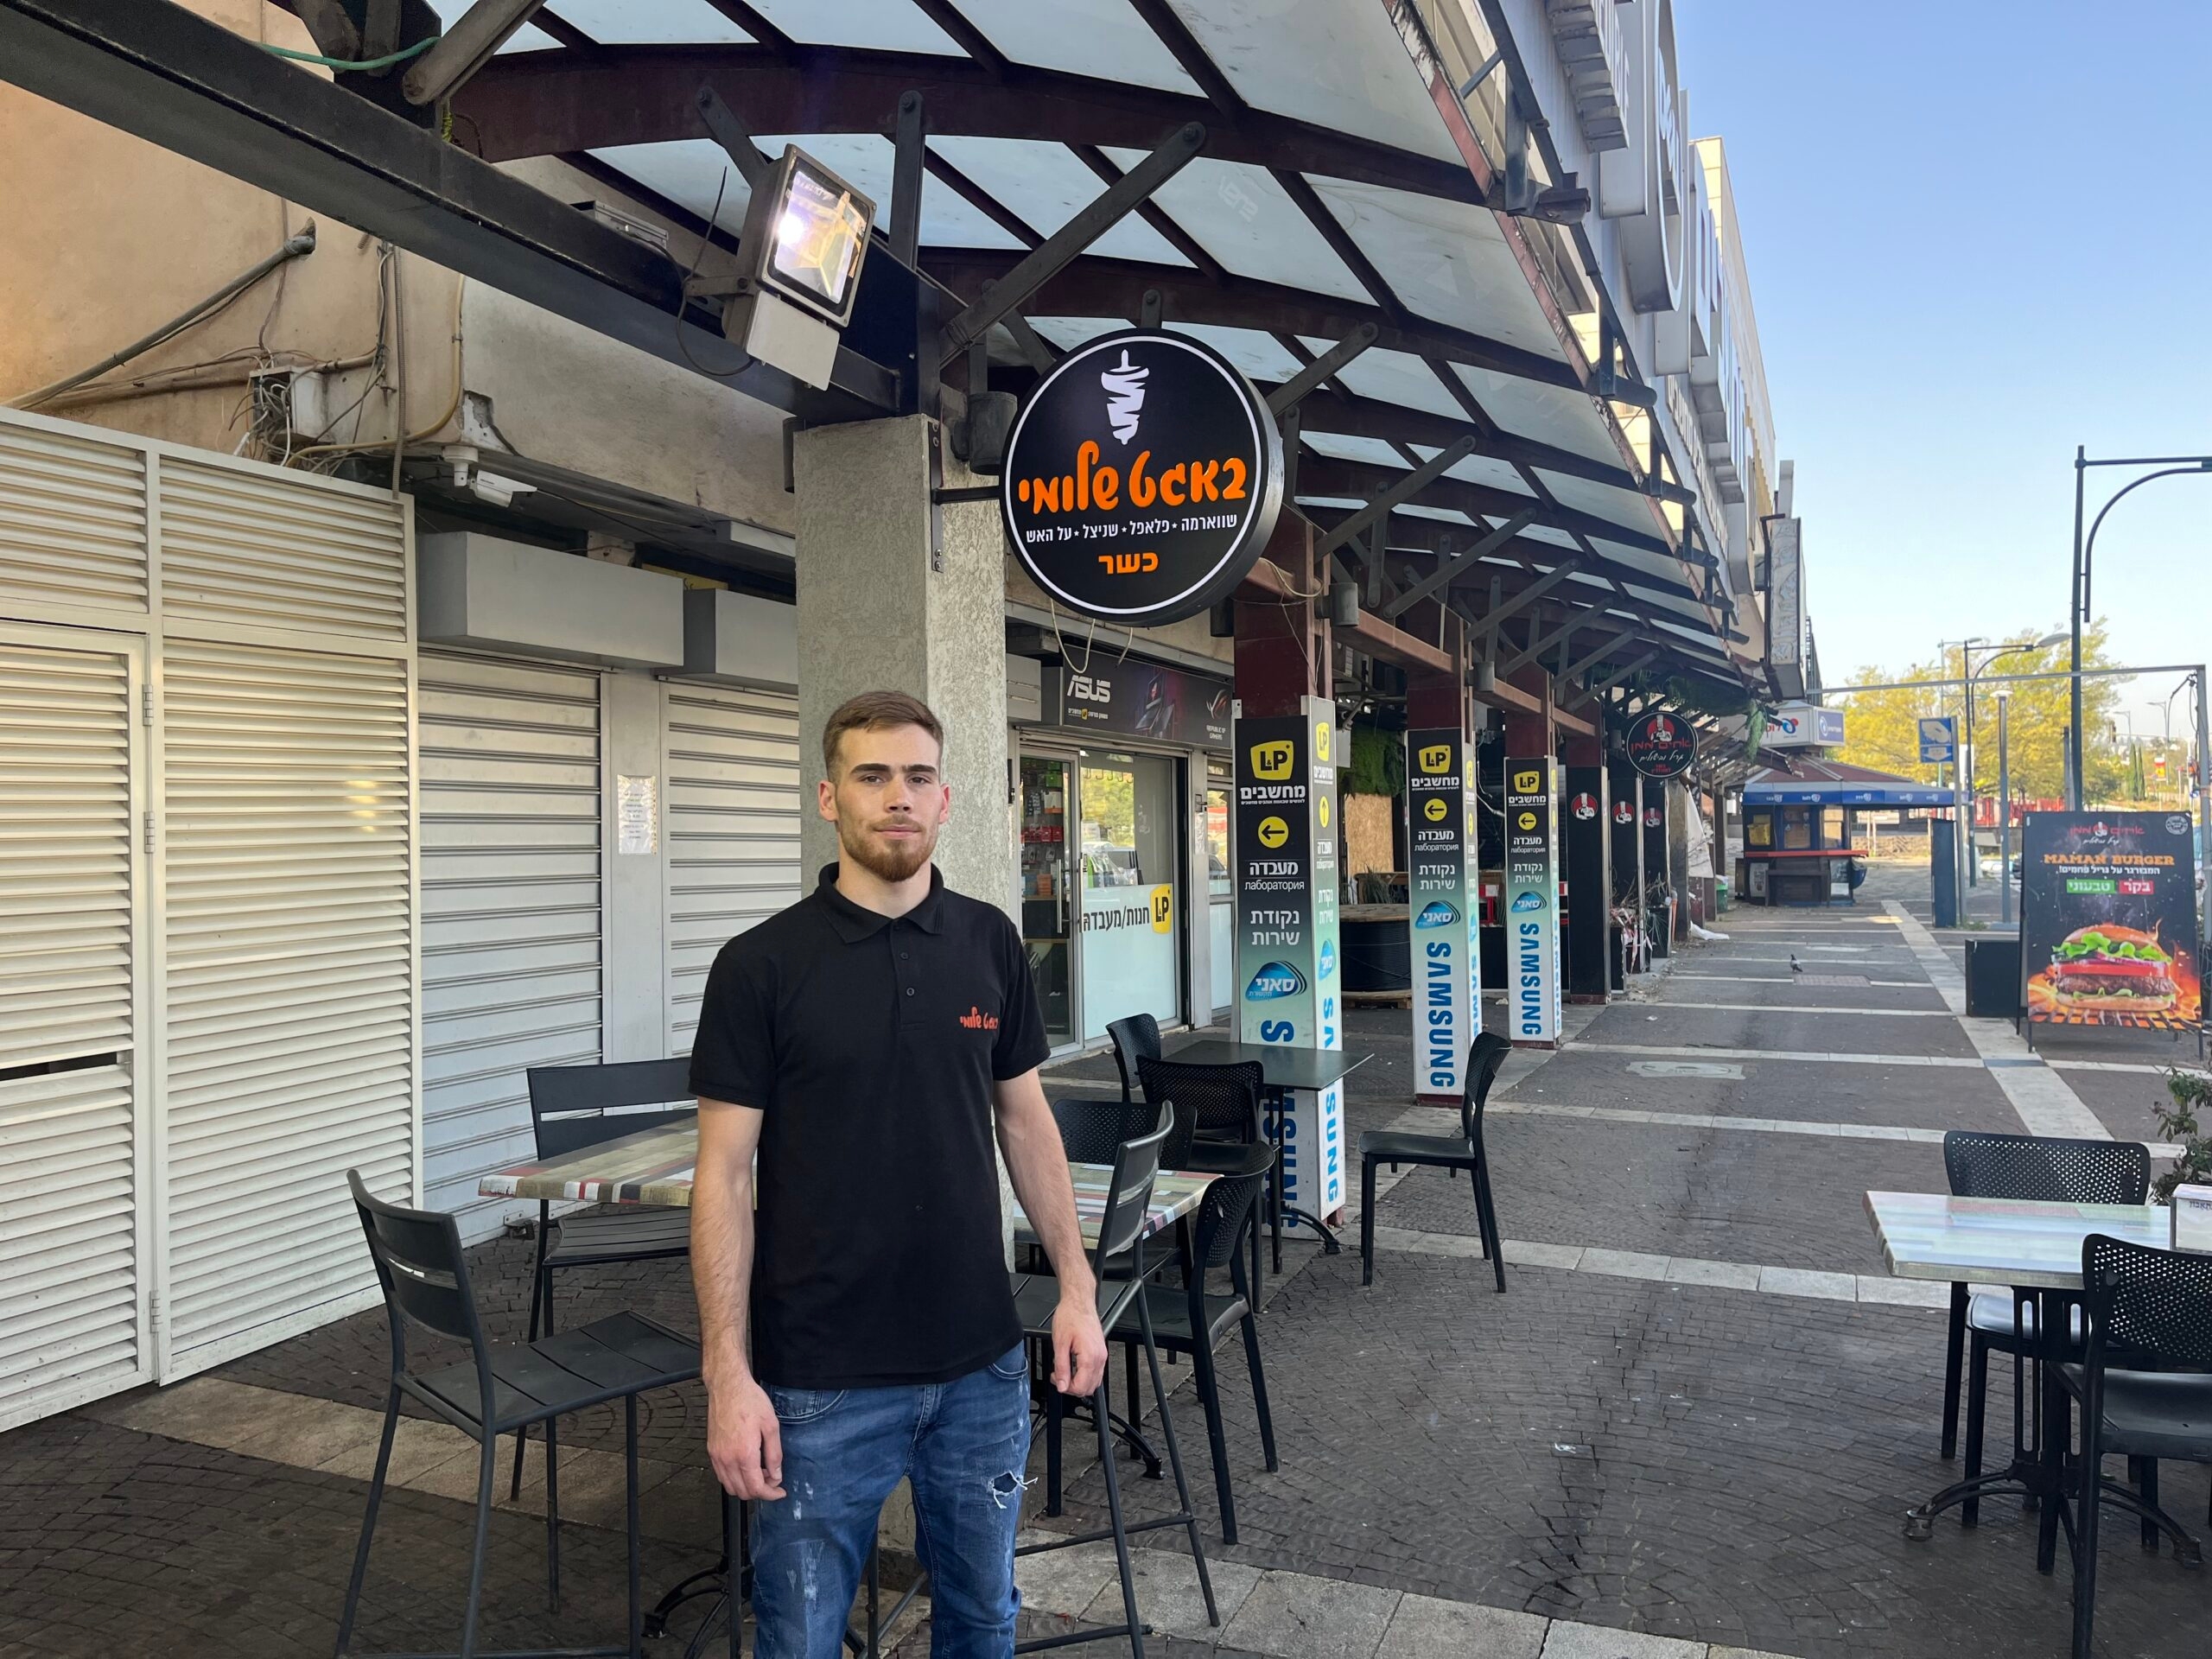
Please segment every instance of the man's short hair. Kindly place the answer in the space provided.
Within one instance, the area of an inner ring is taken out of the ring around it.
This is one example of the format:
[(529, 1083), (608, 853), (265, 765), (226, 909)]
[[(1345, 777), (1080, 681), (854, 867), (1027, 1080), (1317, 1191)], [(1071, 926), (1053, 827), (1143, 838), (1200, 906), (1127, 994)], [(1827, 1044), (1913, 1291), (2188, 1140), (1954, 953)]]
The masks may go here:
[(836, 777), (839, 748), (844, 734), (854, 730), (879, 731), (908, 726), (920, 728), (943, 747), (944, 732), (941, 722), (928, 705), (906, 693), (888, 690), (863, 692), (847, 700), (830, 715), (823, 731), (823, 755), (826, 775)]

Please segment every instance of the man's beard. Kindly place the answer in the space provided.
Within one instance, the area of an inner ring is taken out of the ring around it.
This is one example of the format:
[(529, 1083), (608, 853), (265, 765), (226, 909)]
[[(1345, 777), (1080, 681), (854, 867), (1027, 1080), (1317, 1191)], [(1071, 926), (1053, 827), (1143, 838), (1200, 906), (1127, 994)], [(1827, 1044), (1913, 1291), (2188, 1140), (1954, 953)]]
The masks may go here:
[(849, 830), (845, 821), (838, 821), (839, 842), (843, 854), (874, 875), (887, 882), (901, 882), (913, 876), (929, 861), (938, 836), (926, 826), (920, 827), (920, 833), (905, 840), (887, 843), (868, 839), (864, 831)]

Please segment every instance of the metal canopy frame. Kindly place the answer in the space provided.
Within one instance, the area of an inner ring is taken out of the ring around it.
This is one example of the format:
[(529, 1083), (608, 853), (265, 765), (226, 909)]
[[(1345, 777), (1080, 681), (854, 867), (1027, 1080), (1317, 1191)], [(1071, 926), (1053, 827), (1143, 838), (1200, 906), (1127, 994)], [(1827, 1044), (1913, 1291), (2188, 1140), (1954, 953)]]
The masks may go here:
[[(1109, 317), (1141, 315), (1270, 333), (1301, 364), (1282, 398), (1308, 430), (1381, 439), (1405, 461), (1405, 472), (1305, 453), (1300, 489), (1309, 496), (1397, 494), (1414, 474), (1414, 502), (1469, 513), (1477, 536), (1510, 517), (1563, 531), (1654, 643), (1708, 673), (1697, 639), (1664, 630), (1632, 588), (1662, 584), (1599, 553), (1593, 537), (1692, 566), (1691, 540), (1662, 510), (1694, 503), (1658, 454), (1637, 455), (1602, 398), (1618, 396), (1538, 279), (1537, 260), (1510, 217), (1497, 221), (1553, 333), (1556, 358), (1416, 315), (1315, 191), (1310, 174), (1477, 207), (1501, 205), (1501, 187), (1435, 66), (1423, 22), (1406, 0), (1376, 0), (1408, 46), (1461, 158), (1450, 162), (1251, 106), (1166, 0), (1127, 0), (1199, 90), (1197, 95), (1012, 64), (954, 4), (910, 0), (966, 57), (820, 46), (796, 41), (741, 0), (707, 0), (756, 38), (753, 46), (610, 47), (559, 17), (559, 1), (485, 4), (486, 22), (529, 16), (562, 47), (480, 60), (454, 95), (455, 130), (477, 143), (476, 158), (179, 8), (147, 0), (0, 0), (0, 77), (385, 238), (564, 317), (816, 422), (855, 419), (932, 402), (936, 364), (1001, 326), (1032, 370), (1053, 355), (1022, 314)], [(869, 264), (857, 315), (827, 390), (817, 392), (743, 355), (663, 257), (487, 164), (490, 160), (550, 154), (727, 245), (728, 238), (586, 150), (700, 137), (702, 86), (719, 92), (753, 131), (874, 133), (899, 139), (895, 221)], [(1360, 286), (1364, 303), (1236, 276), (1220, 266), (1149, 197), (1173, 168), (1157, 152), (1124, 180), (1107, 149), (1154, 150), (1168, 128), (1195, 153), (1194, 126), (1209, 157), (1262, 167)], [(1056, 237), (1043, 237), (927, 146), (925, 133), (1060, 143), (1099, 175), (1105, 193)], [(1453, 365), (1592, 397), (1618, 465), (1504, 432)], [(1004, 229), (1025, 251), (917, 250), (918, 149), (923, 168)], [(1373, 346), (1420, 359), (1459, 408), (1460, 420), (1352, 394), (1340, 376), (1350, 359)], [(1167, 241), (1188, 268), (1082, 254), (1114, 217), (1133, 213)], [(1541, 473), (1605, 485), (1645, 500), (1648, 531), (1561, 505)], [(1440, 476), (1413, 447), (1491, 457), (1513, 467), (1528, 496)], [(1713, 587), (1684, 584), (1723, 658), (1731, 638)], [(881, 343), (931, 313), (952, 323), (919, 351), (884, 352)], [(1520, 539), (1511, 547), (1555, 564), (1568, 550)], [(1342, 342), (1318, 365), (1302, 338)]]

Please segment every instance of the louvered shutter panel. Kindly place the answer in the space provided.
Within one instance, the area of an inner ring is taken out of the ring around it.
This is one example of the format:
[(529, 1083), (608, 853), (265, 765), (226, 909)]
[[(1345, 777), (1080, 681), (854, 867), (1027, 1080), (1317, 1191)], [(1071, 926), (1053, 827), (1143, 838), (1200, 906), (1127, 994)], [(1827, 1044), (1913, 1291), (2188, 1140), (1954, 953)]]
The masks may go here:
[(804, 891), (799, 849), (801, 805), (798, 707), (795, 695), (670, 683), (664, 689), (663, 709), (665, 996), (671, 1055), (690, 1052), (709, 969), (726, 940), (796, 901)]
[(119, 652), (47, 649), (0, 640), (0, 1429), (137, 1382), (145, 1370), (141, 1309), (145, 1270), (137, 1220), (142, 1129), (134, 1087), (134, 831), (130, 660)]
[(368, 1291), (373, 1276), (343, 1178), (354, 1166), (379, 1193), (404, 1198), (412, 1187), (416, 1135), (408, 666), (404, 660), (171, 640), (165, 655), (166, 1083), (168, 1346), (164, 1374), (177, 1376), (266, 1343), (279, 1325), (304, 1329), (333, 1303)]
[(145, 457), (143, 452), (12, 416), (0, 426), (0, 594), (15, 614), (42, 606), (79, 607), (145, 614), (149, 605), (149, 560), (146, 521)]
[(457, 1215), (465, 1240), (490, 1236), (508, 1211), (535, 1212), (536, 1205), (478, 1197), (480, 1174), (535, 1157), (524, 1072), (531, 1066), (597, 1061), (601, 1057), (601, 684), (596, 673), (551, 665), (423, 652), (418, 666), (423, 913), (425, 1196), (429, 1207)]
[(200, 621), (264, 626), (400, 644), (408, 639), (405, 533), (401, 514), (390, 497), (356, 486), (280, 474), (272, 469), (233, 467), (168, 456), (160, 467), (162, 601), (166, 626)]

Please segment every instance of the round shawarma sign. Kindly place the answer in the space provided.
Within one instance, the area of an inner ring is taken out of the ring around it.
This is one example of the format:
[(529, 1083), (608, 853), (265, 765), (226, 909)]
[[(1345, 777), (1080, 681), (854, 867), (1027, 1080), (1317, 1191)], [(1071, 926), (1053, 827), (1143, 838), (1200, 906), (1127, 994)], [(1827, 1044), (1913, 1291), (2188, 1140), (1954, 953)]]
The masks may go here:
[(1658, 779), (1672, 778), (1687, 772), (1696, 758), (1695, 731), (1680, 718), (1659, 710), (1640, 715), (1629, 728), (1624, 742), (1625, 752), (1632, 766), (1645, 776)]
[(1017, 559), (1044, 591), (1078, 614), (1132, 626), (1163, 626), (1200, 613), (1234, 590), (1263, 550), (1281, 506), (1281, 436), (1263, 397), (1233, 365), (1199, 342), (1172, 333), (1134, 329), (1105, 335), (1067, 354), (1035, 385), (1017, 417), (1003, 463), (1001, 514)]

